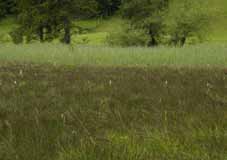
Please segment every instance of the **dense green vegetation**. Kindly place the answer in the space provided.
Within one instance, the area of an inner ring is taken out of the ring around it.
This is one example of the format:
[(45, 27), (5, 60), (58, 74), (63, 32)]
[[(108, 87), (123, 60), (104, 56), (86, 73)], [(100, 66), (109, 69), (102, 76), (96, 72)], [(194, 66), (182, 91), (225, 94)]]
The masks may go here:
[[(19, 0), (16, 4), (12, 5), (13, 0), (8, 0), (0, 3), (4, 4), (8, 4), (6, 8), (12, 6), (8, 12), (3, 11), (4, 17), (11, 16), (15, 18), (11, 23), (18, 25), (11, 30), (1, 31), (9, 36), (0, 39), (4, 42), (13, 40), (16, 44), (22, 41), (31, 42), (34, 40), (38, 40), (42, 42), (47, 41), (61, 41), (67, 43), (88, 44), (106, 44), (126, 46), (136, 45), (151, 46), (160, 44), (164, 45), (168, 44), (175, 45), (191, 44), (198, 43), (209, 40), (222, 41), (226, 40), (225, 32), (226, 18), (227, 14), (225, 6), (226, 2), (223, 0), (214, 1), (210, 0), (206, 1), (186, 0), (181, 1), (177, 0), (160, 0), (142, 1), (134, 0), (130, 1), (124, 0), (121, 2), (117, 0), (101, 1), (103, 0), (90, 0), (89, 2), (72, 0), (67, 2), (68, 4), (64, 3), (64, 8), (60, 1), (56, 2), (45, 0), (41, 1)], [(89, 25), (90, 21), (105, 25), (108, 20), (112, 25), (116, 24), (116, 19), (125, 23), (120, 23), (120, 29), (110, 25), (108, 34), (105, 30), (97, 32), (97, 29)], [(88, 22), (86, 26), (81, 27), (80, 23), (83, 21)], [(0, 25), (4, 30), (4, 18)], [(118, 14), (117, 18), (112, 18), (113, 14)], [(69, 23), (66, 25), (66, 20)], [(73, 5), (75, 3), (78, 5)], [(97, 43), (95, 41), (97, 38)]]
[[(123, 19), (118, 17), (113, 17), (105, 19), (101, 19), (83, 20), (77, 21), (77, 26), (78, 26), (84, 29), (81, 33), (76, 32), (76, 33), (72, 35), (72, 44), (75, 45), (79, 45), (83, 44), (90, 45), (109, 45), (109, 41), (110, 37), (112, 41), (116, 37), (118, 40), (120, 36), (118, 35), (122, 33), (122, 32), (126, 33), (125, 32), (124, 28), (128, 26), (127, 25)], [(225, 43), (227, 40), (227, 31), (225, 26), (227, 25), (225, 18), (224, 18), (217, 19), (217, 22), (213, 24), (213, 27), (211, 27), (208, 34), (204, 36), (204, 42), (217, 43)], [(0, 43), (10, 43), (13, 41), (12, 40), (9, 34), (11, 31), (17, 27), (17, 25), (12, 17), (5, 19), (0, 22)], [(192, 45), (194, 41), (191, 41)], [(122, 44), (122, 41), (118, 43)], [(145, 37), (146, 39), (146, 36), (142, 35)], [(138, 44), (138, 40), (136, 43)], [(57, 40), (54, 41), (57, 42)], [(190, 42), (189, 43), (186, 44), (190, 44)]]
[(227, 160), (227, 154), (227, 25), (227, 0), (96, 0), (0, 0), (0, 160)]
[(11, 15), (16, 13), (16, 1), (14, 0), (0, 0), (0, 20), (3, 18), (7, 17), (5, 16)]
[(150, 68), (142, 68), (132, 67), (128, 68), (116, 67), (72, 67), (44, 65), (20, 64), (11, 63), (0, 66), (0, 143), (0, 159), (9, 160), (36, 160), (40, 159), (49, 160), (100, 160), (104, 159), (117, 160), (142, 160), (146, 159), (167, 160), (208, 160), (212, 159), (221, 160), (226, 159), (227, 143), (226, 129), (227, 121), (227, 71), (223, 69), (190, 69), (186, 68), (172, 69), (168, 67)]

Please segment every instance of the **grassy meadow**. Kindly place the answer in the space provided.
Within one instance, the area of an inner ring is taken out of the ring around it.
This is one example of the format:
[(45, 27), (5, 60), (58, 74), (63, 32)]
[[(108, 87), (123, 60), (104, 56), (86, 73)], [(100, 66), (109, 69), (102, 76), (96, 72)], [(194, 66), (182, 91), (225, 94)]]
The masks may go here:
[(183, 48), (160, 47), (154, 48), (141, 48), (137, 47), (127, 48), (114, 48), (102, 46), (71, 46), (52, 44), (39, 44), (19, 45), (5, 44), (0, 46), (0, 159), (7, 160), (104, 160), (146, 160), (150, 159), (163, 160), (225, 160), (227, 156), (227, 60), (226, 45), (222, 44), (187, 46)]
[(198, 69), (160, 67), (156, 68), (144, 67), (118, 67), (58, 66), (23, 63), (23, 64), (8, 63), (0, 66), (0, 159), (9, 160), (104, 160), (146, 160), (150, 159), (163, 160), (225, 160), (227, 156), (227, 96), (227, 69), (213, 68), (196, 68)]
[[(12, 44), (9, 32), (17, 26), (13, 17), (8, 17), (0, 22), (0, 160), (227, 160), (227, 27), (227, 11), (220, 14), (206, 36), (204, 43), (193, 45), (187, 44), (183, 47), (158, 46), (153, 48), (139, 47), (111, 47), (106, 44), (106, 39), (110, 33), (121, 30), (125, 23), (122, 19), (116, 16), (106, 19), (97, 19), (75, 22), (78, 28), (86, 28), (80, 33), (75, 29), (71, 45), (63, 45), (56, 41), (52, 43), (43, 43), (33, 42), (29, 44), (22, 44), (18, 45)], [(226, 4), (225, 0), (217, 0), (218, 2), (211, 0), (215, 9), (225, 11), (225, 5), (217, 4)]]
[(70, 46), (58, 44), (44, 44), (37, 43), (33, 44), (26, 44), (22, 45), (4, 44), (0, 45), (0, 61), (3, 62), (28, 62), (57, 65), (84, 66), (149, 66), (162, 66), (185, 67), (185, 66), (192, 67), (227, 67), (227, 44), (203, 44), (190, 46), (186, 46), (182, 48), (168, 47), (159, 47), (153, 48), (135, 47), (123, 48), (119, 47), (97, 46), (76, 46), (72, 45)]

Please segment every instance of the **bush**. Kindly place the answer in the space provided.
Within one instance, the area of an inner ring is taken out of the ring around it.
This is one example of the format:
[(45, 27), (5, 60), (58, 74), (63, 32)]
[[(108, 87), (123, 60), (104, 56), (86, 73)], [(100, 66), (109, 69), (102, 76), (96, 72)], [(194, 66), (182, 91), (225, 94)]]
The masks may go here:
[(0, 34), (0, 43), (6, 43), (11, 42), (11, 38), (10, 35), (6, 34)]
[(166, 21), (166, 27), (167, 35), (169, 35), (170, 36), (169, 43), (175, 45), (183, 46), (187, 41), (191, 42), (192, 38), (195, 44), (194, 40), (198, 41), (197, 42), (201, 41), (209, 25), (212, 13), (207, 9), (207, 3), (202, 0), (173, 0), (170, 4), (168, 14), (167, 12)]
[(13, 30), (15, 31), (10, 32), (10, 35), (12, 39), (13, 43), (18, 44), (22, 43), (23, 41), (23, 33), (18, 30)]
[(144, 30), (133, 29), (129, 27), (126, 28), (118, 32), (116, 32), (110, 33), (108, 37), (107, 38), (107, 42), (109, 45), (116, 46), (124, 46), (122, 47), (131, 46), (147, 46), (149, 41), (149, 35), (146, 34)]

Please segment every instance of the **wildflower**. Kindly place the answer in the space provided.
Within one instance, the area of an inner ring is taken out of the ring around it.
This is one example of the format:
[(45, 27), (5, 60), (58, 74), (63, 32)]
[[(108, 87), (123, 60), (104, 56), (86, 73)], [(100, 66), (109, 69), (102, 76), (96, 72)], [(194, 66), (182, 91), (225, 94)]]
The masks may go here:
[(63, 112), (61, 115), (61, 117), (63, 121), (64, 124), (66, 122), (66, 118)]
[(212, 86), (208, 81), (206, 85), (208, 88), (212, 88)]
[(62, 120), (63, 119), (65, 118), (65, 117), (63, 113), (61, 115)]
[(4, 123), (5, 127), (10, 128), (11, 126), (10, 122), (7, 120), (5, 120)]
[(19, 75), (23, 76), (23, 70), (20, 70), (19, 73)]
[(112, 84), (112, 80), (110, 80), (109, 83), (110, 87)]

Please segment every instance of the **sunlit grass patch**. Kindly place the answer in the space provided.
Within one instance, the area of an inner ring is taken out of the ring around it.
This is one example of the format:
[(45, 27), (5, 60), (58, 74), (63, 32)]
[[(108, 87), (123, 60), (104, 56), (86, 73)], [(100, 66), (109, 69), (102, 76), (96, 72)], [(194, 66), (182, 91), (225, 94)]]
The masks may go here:
[(33, 44), (16, 45), (10, 44), (4, 44), (0, 45), (0, 58), (1, 62), (6, 61), (31, 62), (40, 63), (46, 63), (58, 65), (74, 65), (78, 66), (85, 65), (112, 66), (173, 66), (178, 67), (185, 66), (194, 67), (198, 66), (205, 67), (227, 67), (227, 46), (224, 44), (205, 44), (190, 46), (186, 46), (181, 48), (169, 47), (164, 47), (162, 46), (153, 48), (137, 47), (122, 48), (120, 47), (94, 46), (85, 46), (71, 45), (69, 46), (61, 44), (45, 44), (35, 43)]

